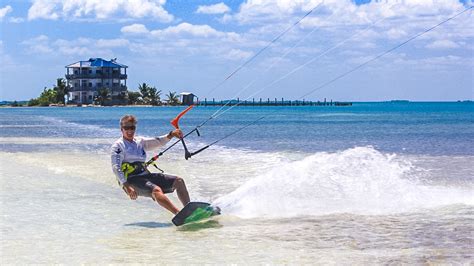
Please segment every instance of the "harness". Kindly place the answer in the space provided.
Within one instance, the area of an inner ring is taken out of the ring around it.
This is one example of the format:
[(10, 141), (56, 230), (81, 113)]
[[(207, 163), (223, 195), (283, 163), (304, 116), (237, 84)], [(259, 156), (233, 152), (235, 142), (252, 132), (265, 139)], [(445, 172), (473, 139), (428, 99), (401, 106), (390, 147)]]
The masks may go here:
[(125, 162), (121, 164), (121, 169), (124, 174), (126, 179), (131, 176), (140, 174), (144, 172), (149, 172), (144, 162), (133, 162), (131, 163)]
[(163, 173), (164, 171), (157, 166), (155, 162), (148, 164), (144, 162), (133, 162), (131, 163), (125, 162), (121, 164), (121, 169), (124, 174), (126, 179), (128, 179), (128, 177), (141, 174), (145, 172), (150, 173), (150, 172), (147, 168), (148, 165), (152, 164), (156, 168)]

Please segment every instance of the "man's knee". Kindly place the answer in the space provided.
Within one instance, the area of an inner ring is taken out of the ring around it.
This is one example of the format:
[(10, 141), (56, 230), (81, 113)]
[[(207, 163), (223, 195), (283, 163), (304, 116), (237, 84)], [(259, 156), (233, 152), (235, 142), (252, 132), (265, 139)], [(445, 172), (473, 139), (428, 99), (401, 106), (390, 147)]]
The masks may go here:
[(173, 184), (174, 187), (177, 188), (184, 187), (185, 185), (184, 179), (180, 178), (182, 177), (177, 177)]
[(162, 189), (160, 188), (161, 187), (155, 186), (152, 191), (152, 193), (155, 197), (158, 196), (162, 195), (163, 193)]

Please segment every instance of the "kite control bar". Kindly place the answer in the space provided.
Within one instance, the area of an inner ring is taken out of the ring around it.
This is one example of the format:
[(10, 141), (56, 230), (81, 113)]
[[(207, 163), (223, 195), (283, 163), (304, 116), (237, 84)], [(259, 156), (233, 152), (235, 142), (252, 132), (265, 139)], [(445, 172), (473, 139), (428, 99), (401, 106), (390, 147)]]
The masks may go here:
[[(173, 127), (177, 129), (179, 129), (179, 119), (196, 105), (192, 105), (190, 106), (180, 113), (170, 122)], [(192, 155), (189, 151), (185, 143), (184, 138), (185, 137), (181, 137), (180, 140), (183, 145), (185, 152), (185, 159), (188, 160)]]
[[(158, 169), (161, 170), (156, 166), (155, 161), (167, 151), (174, 146), (179, 142), (181, 142), (182, 143), (185, 150), (185, 159), (188, 160), (195, 153), (190, 153), (184, 141), (185, 136), (186, 137), (195, 131), (196, 131), (197, 135), (200, 136), (200, 134), (197, 128), (196, 128), (191, 131), (185, 135), (178, 141), (169, 146), (168, 148), (159, 153), (154, 156), (148, 161), (145, 164), (146, 167), (152, 164)], [(178, 114), (175, 118), (170, 121), (171, 124), (174, 128), (179, 129), (179, 119), (196, 105), (192, 105), (187, 108)]]
[[(189, 151), (185, 143), (184, 138), (185, 138), (194, 132), (196, 132), (198, 136), (201, 136), (198, 128), (199, 126), (195, 128), (186, 134), (167, 148), (158, 154), (153, 157), (145, 163), (145, 166), (152, 164), (158, 169), (163, 171), (156, 166), (155, 161), (167, 151), (177, 144), (178, 142), (182, 143), (185, 150), (185, 159), (187, 160), (193, 156), (203, 151), (221, 141), (258, 122), (266, 117), (261, 117), (247, 124), (240, 128), (221, 138), (201, 148), (194, 152), (189, 152)], [(179, 129), (179, 119), (190, 110), (195, 106), (191, 105), (180, 113), (172, 120), (170, 121), (172, 126), (177, 129)]]

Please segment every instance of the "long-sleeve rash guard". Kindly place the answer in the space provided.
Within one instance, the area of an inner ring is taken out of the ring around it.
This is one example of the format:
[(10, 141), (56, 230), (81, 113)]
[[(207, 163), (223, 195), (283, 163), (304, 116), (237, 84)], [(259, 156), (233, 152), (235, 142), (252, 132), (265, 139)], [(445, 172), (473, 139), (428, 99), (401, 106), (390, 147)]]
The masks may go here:
[(122, 137), (115, 141), (115, 142), (111, 147), (111, 161), (112, 169), (119, 183), (122, 185), (126, 182), (126, 178), (121, 168), (123, 163), (144, 162), (146, 161), (146, 151), (149, 151), (165, 145), (171, 140), (167, 138), (167, 135), (165, 135), (155, 138), (136, 138), (132, 141), (128, 141)]

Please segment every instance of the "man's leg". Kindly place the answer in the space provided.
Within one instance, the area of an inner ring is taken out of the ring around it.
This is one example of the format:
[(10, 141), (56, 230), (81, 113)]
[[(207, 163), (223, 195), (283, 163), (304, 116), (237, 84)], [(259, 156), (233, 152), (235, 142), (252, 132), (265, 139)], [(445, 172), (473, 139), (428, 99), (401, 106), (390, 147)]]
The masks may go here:
[(183, 179), (179, 177), (177, 177), (175, 181), (173, 183), (173, 190), (174, 188), (177, 192), (178, 197), (184, 206), (190, 202), (190, 198), (185, 183)]
[(180, 211), (179, 210), (169, 199), (163, 192), (160, 187), (156, 186), (153, 190), (152, 192), (152, 196), (154, 200), (160, 204), (160, 205), (168, 210), (174, 214), (176, 214)]

